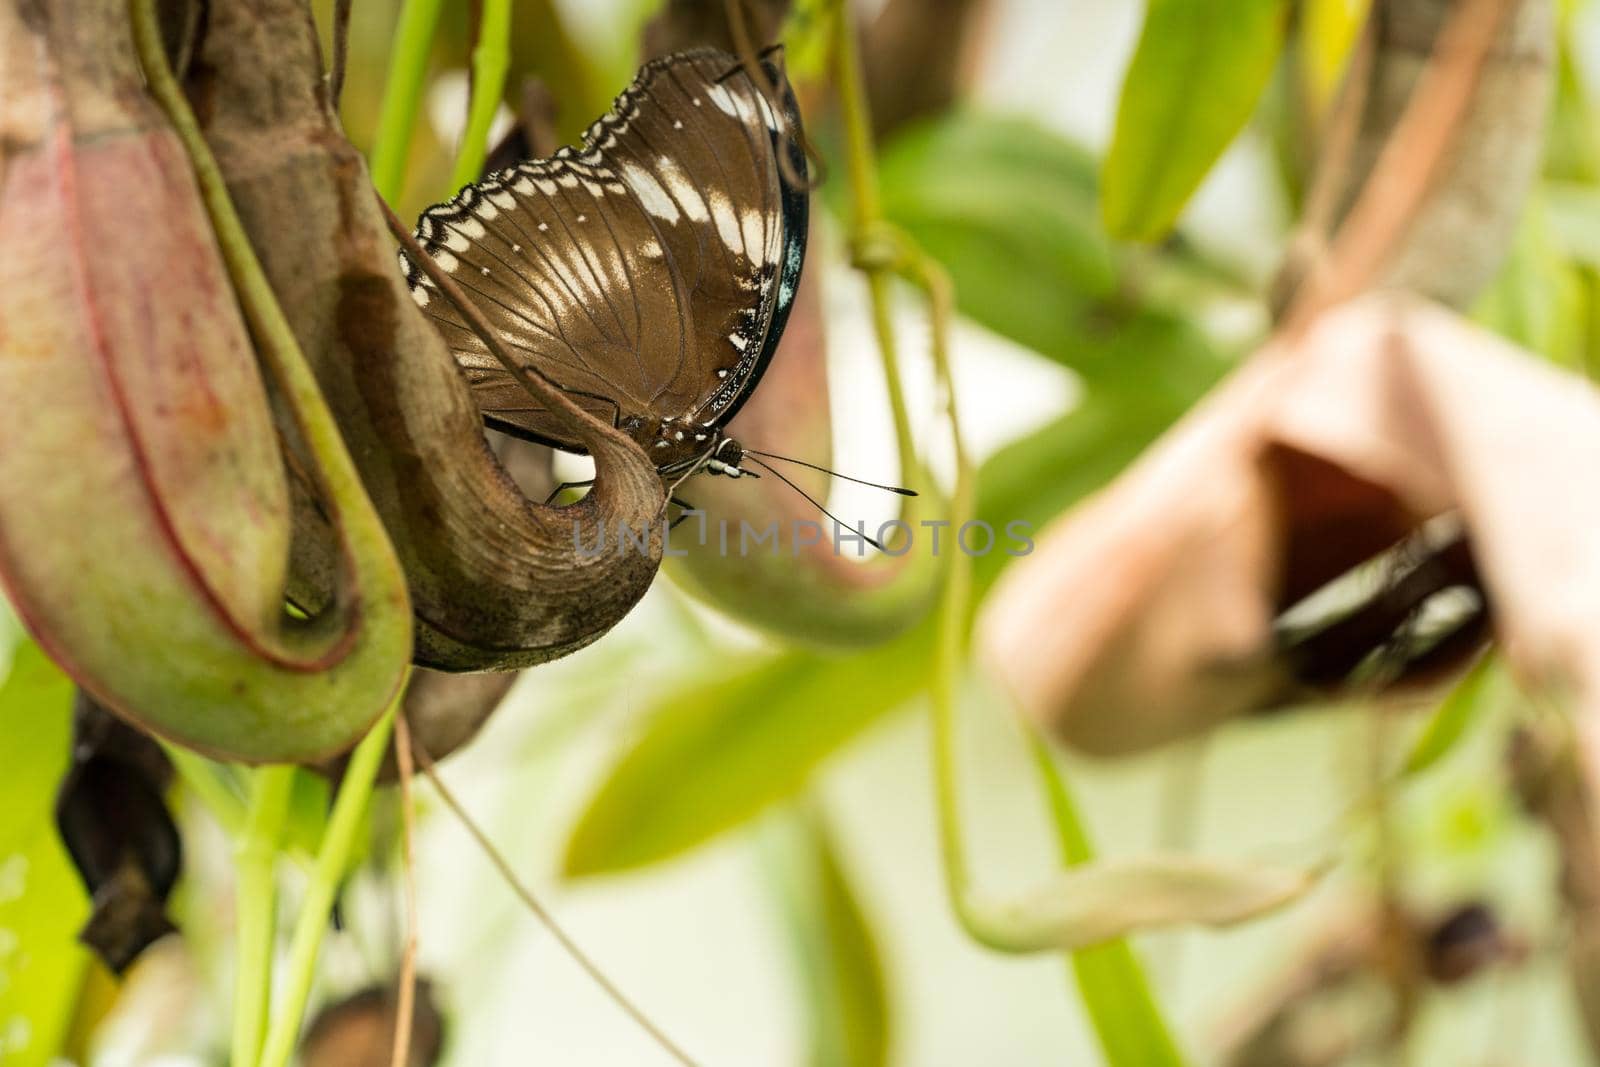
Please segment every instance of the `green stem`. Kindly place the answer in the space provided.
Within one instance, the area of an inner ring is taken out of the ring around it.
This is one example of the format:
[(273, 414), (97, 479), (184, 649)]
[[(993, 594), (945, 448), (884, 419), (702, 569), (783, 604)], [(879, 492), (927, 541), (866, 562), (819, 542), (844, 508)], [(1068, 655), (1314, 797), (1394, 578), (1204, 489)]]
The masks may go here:
[(315, 967), (337, 892), (348, 868), (353, 843), (373, 792), (378, 772), (389, 744), (395, 714), (401, 698), (397, 699), (357, 746), (345, 770), (292, 936), (285, 984), (266, 1039), (259, 1067), (286, 1067), (296, 1045), (315, 974)]
[[(944, 876), (952, 905), (959, 921), (974, 939), (993, 948), (1008, 950), (1015, 938), (974, 903), (959, 798), (956, 750), (956, 719), (962, 670), (966, 660), (966, 643), (973, 583), (971, 559), (955, 542), (946, 548), (951, 560), (936, 625), (936, 646), (930, 689), (933, 720), (935, 773)], [(928, 261), (908, 244), (901, 250), (906, 271), (921, 282), (932, 296), (934, 356), (938, 383), (945, 396), (956, 465), (956, 482), (950, 505), (950, 535), (954, 540), (975, 512), (975, 475), (962, 438), (947, 349), (948, 326), (953, 300), (948, 280), (939, 266)]]
[(276, 922), (275, 866), (289, 808), (296, 768), (292, 765), (270, 765), (253, 771), (251, 801), (235, 846), (237, 929), (237, 957), (231, 1062), (237, 1067), (254, 1067), (260, 1055), (270, 997)]
[[(953, 310), (953, 289), (942, 267), (882, 220), (868, 111), (854, 26), (842, 5), (835, 13), (835, 81), (846, 128), (847, 168), (850, 180), (858, 261), (868, 273), (874, 320), (890, 386), (890, 397), (903, 454), (910, 455), (908, 422), (894, 362), (894, 339), (888, 303), (890, 277), (898, 274), (925, 292), (930, 302), (932, 357), (955, 453), (956, 481), (950, 504), (949, 536), (953, 541), (974, 513), (974, 472), (963, 442), (948, 352), (948, 332)], [(933, 721), (933, 754), (943, 871), (952, 908), (961, 925), (975, 941), (1000, 950), (1012, 950), (1016, 940), (1000, 916), (990, 915), (974, 903), (957, 788), (955, 721), (973, 581), (970, 561), (954, 542), (944, 548), (950, 560), (936, 624), (936, 648), (930, 686)]]
[(916, 487), (923, 478), (916, 454), (899, 367), (896, 339), (893, 326), (890, 282), (893, 271), (881, 256), (864, 247), (883, 224), (868, 103), (866, 97), (855, 22), (846, 3), (836, 3), (832, 21), (835, 32), (833, 47), (835, 87), (846, 137), (846, 158), (852, 208), (852, 231), (859, 265), (866, 275), (875, 334), (885, 379), (903, 474), (908, 483)]
[(212, 761), (177, 744), (163, 743), (163, 749), (176, 771), (179, 781), (199, 799), (201, 803), (230, 837), (237, 837), (244, 832), (248, 817), (247, 807), (236, 791), (224, 777), (225, 769)]
[[(845, 4), (837, 3), (832, 13), (835, 87), (843, 117), (857, 259), (868, 276), (875, 329), (878, 335), (903, 462), (913, 455), (906, 407), (898, 376), (888, 288), (892, 274), (902, 275), (928, 293), (932, 322), (932, 359), (944, 399), (957, 467), (948, 534), (953, 539), (974, 512), (973, 470), (963, 443), (946, 342), (953, 302), (950, 282), (942, 267), (883, 222), (868, 106), (864, 89), (856, 29)], [(1011, 942), (971, 901), (971, 878), (967, 869), (955, 769), (955, 713), (972, 584), (970, 560), (954, 544), (944, 548), (951, 561), (937, 620), (937, 640), (930, 691), (934, 722), (934, 766), (944, 875), (953, 910), (972, 938), (996, 948)]]
[(393, 202), (399, 198), (412, 136), (424, 88), (433, 39), (443, 0), (405, 0), (395, 31), (390, 68), (386, 82), (370, 164), (373, 184), (384, 199)]
[[(861, 90), (854, 34), (847, 29), (839, 33), (838, 89), (847, 113), (847, 139), (856, 224), (874, 247), (860, 250), (862, 260), (878, 267), (872, 275), (875, 323), (892, 346), (885, 289), (890, 272), (904, 278), (926, 293), (930, 305), (932, 358), (953, 445), (957, 481), (950, 502), (950, 533), (953, 540), (975, 513), (976, 473), (964, 445), (947, 343), (954, 311), (954, 286), (941, 265), (880, 219), (865, 100)], [(1001, 952), (1035, 951), (1026, 921), (1002, 908), (985, 907), (974, 894), (959, 800), (956, 721), (973, 592), (972, 560), (952, 542), (945, 587), (936, 622), (936, 645), (930, 689), (933, 723), (933, 755), (943, 872), (953, 913), (972, 940)], [(1125, 941), (1116, 941), (1069, 954), (1080, 996), (1110, 1064), (1149, 1067), (1181, 1067), (1183, 1060), (1136, 958)], [(1044, 783), (1064, 862), (1071, 866), (1092, 860), (1092, 848), (1065, 783), (1044, 746), (1034, 740), (1034, 753)]]
[(477, 42), (472, 55), (473, 82), (467, 123), (454, 167), (453, 184), (457, 189), (479, 179), (487, 153), (490, 128), (503, 96), (510, 60), (511, 0), (483, 0)]

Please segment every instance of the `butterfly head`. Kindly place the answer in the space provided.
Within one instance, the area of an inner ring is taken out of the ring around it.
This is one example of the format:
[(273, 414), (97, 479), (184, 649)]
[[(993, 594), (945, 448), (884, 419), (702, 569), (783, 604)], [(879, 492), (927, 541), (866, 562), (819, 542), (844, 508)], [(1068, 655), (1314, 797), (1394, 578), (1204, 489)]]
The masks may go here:
[(745, 451), (739, 444), (714, 427), (663, 417), (654, 427), (641, 425), (640, 429), (628, 432), (638, 440), (650, 440), (648, 451), (655, 461), (658, 472), (667, 477), (683, 477), (702, 472), (725, 475), (730, 477), (755, 476), (754, 472), (741, 469)]
[(717, 444), (706, 464), (706, 470), (710, 473), (736, 478), (748, 475), (757, 476), (755, 472), (746, 470), (741, 467), (744, 456), (744, 449), (734, 439), (719, 435)]

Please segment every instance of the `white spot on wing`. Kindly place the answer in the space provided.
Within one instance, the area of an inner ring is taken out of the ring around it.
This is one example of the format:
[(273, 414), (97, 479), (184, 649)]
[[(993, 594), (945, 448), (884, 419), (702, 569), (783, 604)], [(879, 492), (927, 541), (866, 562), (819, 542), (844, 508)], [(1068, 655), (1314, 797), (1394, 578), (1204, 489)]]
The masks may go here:
[(775, 131), (780, 128), (776, 117), (764, 94), (757, 94), (756, 103), (761, 113), (763, 121), (767, 128)]
[(764, 250), (763, 233), (765, 228), (763, 215), (759, 210), (752, 208), (743, 212), (741, 216), (743, 245), (746, 255), (753, 259)]
[(719, 237), (729, 250), (739, 252), (743, 250), (743, 241), (738, 219), (729, 198), (722, 191), (713, 190), (709, 196), (711, 211)]
[(670, 224), (676, 223), (680, 216), (677, 205), (652, 175), (637, 164), (629, 162), (623, 168), (624, 179), (640, 203), (648, 213)]
[(667, 189), (682, 207), (684, 212), (692, 221), (699, 222), (709, 221), (710, 216), (705, 203), (699, 192), (686, 176), (676, 162), (669, 157), (660, 157), (657, 161), (657, 170), (661, 173)]
[[(726, 115), (738, 117), (738, 108), (734, 98), (723, 85), (714, 85), (707, 90), (707, 95), (715, 106)], [(699, 104), (698, 98), (694, 103)]]

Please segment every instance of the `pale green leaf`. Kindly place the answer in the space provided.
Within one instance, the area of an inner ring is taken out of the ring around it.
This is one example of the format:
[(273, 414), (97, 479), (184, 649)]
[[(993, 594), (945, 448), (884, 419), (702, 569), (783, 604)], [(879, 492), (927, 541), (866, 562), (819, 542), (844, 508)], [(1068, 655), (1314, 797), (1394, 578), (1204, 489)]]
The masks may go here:
[(885, 217), (907, 232), (924, 251), (943, 262), (955, 285), (958, 307), (968, 317), (1059, 362), (1076, 367), (1093, 351), (1093, 321), (1117, 291), (1117, 272), (1112, 249), (1096, 219), (1094, 162), (1086, 152), (1033, 122), (982, 115), (958, 114), (908, 129), (885, 148), (879, 173)]
[(1141, 36), (1123, 84), (1113, 140), (1102, 171), (1101, 215), (1108, 231), (1118, 237), (1150, 241), (1164, 235), (1222, 153), (1247, 122), (1270, 77), (1282, 47), (1290, 4), (1285, 0), (1150, 0)]
[(1579, 53), (1583, 46), (1578, 36), (1572, 13), (1569, 9), (1561, 15), (1558, 35), (1556, 89), (1550, 119), (1543, 170), (1547, 178), (1592, 184), (1600, 177), (1600, 142), (1596, 138), (1596, 118), (1579, 60)]
[[(1584, 287), (1568, 257), (1582, 260), (1581, 242), (1585, 239), (1583, 224), (1555, 231), (1545, 209), (1546, 194), (1534, 195), (1522, 217), (1508, 257), (1473, 311), (1476, 320), (1520, 346), (1568, 367), (1580, 365), (1587, 310)], [(1591, 188), (1584, 211), (1591, 211), (1600, 204)], [(1571, 252), (1562, 246), (1563, 240), (1574, 243)]]
[(719, 663), (719, 675), (677, 690), (657, 708), (641, 738), (612, 771), (580, 819), (568, 843), (564, 867), (569, 876), (636, 867), (671, 856), (746, 820), (769, 803), (798, 793), (814, 766), (882, 713), (905, 702), (919, 690), (920, 668), (930, 652), (926, 626), (867, 654), (832, 657), (796, 651), (731, 670)]
[(878, 946), (821, 814), (808, 805), (791, 817), (775, 821), (763, 839), (776, 897), (781, 905), (807, 996), (810, 1029), (809, 1067), (881, 1067), (888, 1062), (890, 1035), (889, 999)]
[[(1183, 1067), (1184, 1060), (1134, 949), (1127, 941), (1119, 939), (1071, 953), (1069, 958), (1081, 1002), (1098, 1039), (1108, 1067)], [(1093, 847), (1068, 785), (1044, 743), (1032, 738), (1032, 748), (1047, 794), (1063, 863), (1075, 868), (1094, 860)]]
[(1157, 855), (1099, 860), (1077, 866), (1024, 896), (984, 901), (980, 910), (991, 919), (996, 941), (1003, 941), (1011, 952), (1033, 952), (1057, 948), (1069, 950), (1098, 945), (1133, 932), (1191, 924), (1225, 926), (1260, 916), (1300, 899), (1317, 881), (1318, 872), (1245, 861), (1218, 861), (1183, 855)]
[(1549, 233), (1565, 255), (1590, 268), (1600, 268), (1600, 188), (1590, 184), (1567, 181), (1545, 181), (1540, 188), (1539, 198), (1548, 221)]
[(1303, 0), (1297, 18), (1296, 45), (1301, 89), (1312, 115), (1325, 116), (1341, 84), (1348, 61), (1367, 15), (1370, 0)]
[(1484, 654), (1452, 689), (1430, 716), (1411, 748), (1402, 769), (1404, 775), (1415, 775), (1429, 769), (1453, 751), (1491, 704), (1497, 682), (1505, 679), (1497, 658), (1492, 654)]
[(71, 1018), (88, 957), (75, 938), (89, 911), (86, 896), (56, 832), (53, 814), (55, 791), (69, 763), (73, 685), (31, 642), (18, 645), (0, 694), (0, 737), (5, 737), (6, 773), (0, 777), (0, 810), (6, 813), (0, 825), (0, 1062), (9, 1067), (43, 1067), (57, 1055)]

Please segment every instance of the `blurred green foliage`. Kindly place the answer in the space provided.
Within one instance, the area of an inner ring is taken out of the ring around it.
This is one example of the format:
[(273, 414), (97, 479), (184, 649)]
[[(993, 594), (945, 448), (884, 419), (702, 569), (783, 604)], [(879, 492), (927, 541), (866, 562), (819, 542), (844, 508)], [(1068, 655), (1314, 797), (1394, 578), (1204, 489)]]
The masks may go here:
[(1494, 655), (1484, 655), (1453, 688), (1424, 724), (1402, 765), (1402, 773), (1409, 775), (1420, 774), (1436, 765), (1454, 751), (1487, 711), (1496, 698), (1504, 699), (1501, 691), (1506, 683), (1503, 666)]
[(87, 896), (56, 832), (53, 813), (56, 790), (67, 769), (71, 747), (72, 682), (33, 644), (27, 641), (16, 648), (0, 694), (0, 728), (7, 764), (0, 781), (0, 946), (0, 1062), (10, 1067), (44, 1067), (52, 1061), (67, 1033), (89, 956), (75, 938), (89, 912)]
[[(992, 455), (979, 471), (977, 516), (998, 528), (1019, 519), (1036, 528), (1109, 479), (1195, 401), (1228, 364), (1192, 323), (1161, 310), (1125, 309), (1118, 317), (1092, 316), (1090, 309), (1110, 295), (1115, 249), (1094, 227), (1094, 172), (1085, 152), (1034, 124), (965, 113), (911, 131), (885, 151), (881, 179), (884, 209), (919, 242), (927, 240), (956, 280), (959, 307), (968, 317), (1085, 373), (1087, 396), (1072, 412)], [(847, 655), (788, 649), (743, 665), (708, 664), (706, 675), (660, 695), (641, 733), (607, 776), (572, 832), (564, 867), (573, 876), (637, 867), (673, 856), (747, 820), (803, 789), (815, 767), (872, 723), (921, 695), (934, 653), (931, 621), (884, 645)], [(998, 552), (974, 560), (979, 596), (1009, 558)], [(991, 246), (1005, 253), (967, 254)], [(985, 195), (983, 182), (1004, 182)]]
[(812, 805), (801, 805), (767, 824), (762, 838), (763, 854), (775, 898), (783, 914), (805, 993), (809, 1017), (810, 1067), (882, 1067), (889, 1062), (891, 1035), (889, 996), (879, 948), (823, 814)]
[(1139, 41), (1123, 86), (1112, 143), (1103, 165), (1102, 219), (1111, 235), (1135, 240), (1155, 240), (1168, 232), (1191, 195), (1252, 115), (1283, 47), (1290, 6), (1289, 0), (1150, 0)]
[(1069, 367), (1082, 371), (1093, 355), (1092, 322), (1117, 292), (1118, 278), (1113, 248), (1095, 217), (1095, 162), (1091, 154), (1032, 121), (968, 112), (924, 123), (898, 136), (882, 152), (879, 171), (885, 215), (946, 267), (955, 286), (959, 311), (975, 321)]
[[(1167, 1026), (1149, 982), (1129, 942), (1123, 939), (1071, 953), (1070, 962), (1078, 993), (1110, 1067), (1181, 1067), (1185, 1060)], [(1093, 847), (1070, 790), (1043, 742), (1034, 741), (1034, 753), (1047, 788), (1062, 860), (1070, 867), (1085, 864), (1094, 858)]]

